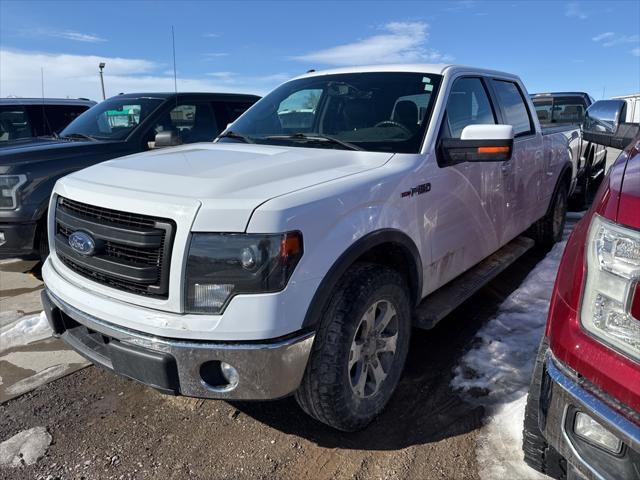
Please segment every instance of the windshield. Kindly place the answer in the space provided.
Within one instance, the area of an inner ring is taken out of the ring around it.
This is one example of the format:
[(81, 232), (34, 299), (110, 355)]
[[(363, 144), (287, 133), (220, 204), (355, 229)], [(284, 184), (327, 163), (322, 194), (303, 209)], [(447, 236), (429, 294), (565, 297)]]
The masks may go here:
[(121, 98), (115, 97), (101, 102), (85, 112), (68, 125), (60, 134), (61, 137), (74, 138), (72, 137), (84, 138), (88, 137), (99, 140), (120, 140), (124, 139), (152, 112), (162, 103), (163, 99), (153, 98)]
[(577, 96), (565, 96), (561, 97), (553, 97), (535, 98), (532, 100), (539, 120), (542, 125), (549, 124), (578, 124), (583, 122), (587, 106), (584, 98)]
[(338, 74), (304, 78), (288, 82), (279, 87), (261, 100), (229, 127), (230, 135), (221, 137), (218, 141), (278, 144), (320, 148), (348, 148), (389, 152), (418, 153), (429, 121), (430, 114), (441, 76), (418, 73), (380, 73), (366, 73)]

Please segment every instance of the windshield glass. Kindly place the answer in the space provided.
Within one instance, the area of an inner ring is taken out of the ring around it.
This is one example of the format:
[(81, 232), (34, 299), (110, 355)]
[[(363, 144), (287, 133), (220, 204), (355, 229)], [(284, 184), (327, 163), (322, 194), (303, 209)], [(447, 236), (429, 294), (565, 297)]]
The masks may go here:
[(152, 112), (162, 103), (163, 99), (153, 98), (120, 98), (116, 97), (107, 100), (96, 105), (79, 116), (60, 133), (60, 137), (89, 137), (100, 140), (121, 140), (125, 138)]
[(322, 148), (352, 148), (373, 151), (413, 153), (419, 152), (429, 120), (430, 114), (441, 76), (419, 73), (359, 73), (326, 75), (299, 79), (287, 82), (262, 99), (228, 129), (234, 134), (219, 140), (230, 142), (248, 141), (257, 143), (278, 144)]
[(585, 113), (587, 107), (584, 98), (577, 96), (564, 96), (562, 97), (553, 97), (535, 98), (532, 100), (539, 120), (542, 125), (549, 124), (578, 124), (583, 122)]

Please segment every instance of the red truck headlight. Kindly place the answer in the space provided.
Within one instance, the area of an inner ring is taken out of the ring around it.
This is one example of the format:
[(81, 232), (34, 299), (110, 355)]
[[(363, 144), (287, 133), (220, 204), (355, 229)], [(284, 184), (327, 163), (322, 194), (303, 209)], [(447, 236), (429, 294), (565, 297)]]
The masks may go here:
[(634, 318), (633, 311), (634, 293), (640, 280), (640, 231), (627, 228), (611, 222), (598, 215), (594, 215), (589, 232), (587, 246), (587, 274), (580, 312), (580, 320), (584, 329), (605, 343), (635, 360), (640, 362), (640, 319)]

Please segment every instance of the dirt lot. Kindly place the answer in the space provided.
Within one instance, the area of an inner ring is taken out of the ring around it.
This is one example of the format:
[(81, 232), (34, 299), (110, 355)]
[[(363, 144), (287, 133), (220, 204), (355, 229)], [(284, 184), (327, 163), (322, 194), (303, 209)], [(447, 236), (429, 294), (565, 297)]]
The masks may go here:
[(48, 384), (0, 406), (0, 441), (28, 428), (44, 426), (54, 440), (43, 458), (35, 465), (0, 469), (0, 479), (35, 478), (49, 479), (206, 478), (322, 479), (355, 478), (478, 479), (475, 451), (477, 433), (482, 426), (483, 408), (466, 403), (449, 385), (453, 369), (472, 342), (476, 332), (542, 257), (540, 253), (530, 252), (431, 331), (414, 331), (406, 372), (396, 394), (383, 414), (367, 430), (353, 434), (338, 433), (306, 417), (292, 399), (263, 403), (230, 403), (164, 396), (152, 390), (92, 367), (86, 368)]

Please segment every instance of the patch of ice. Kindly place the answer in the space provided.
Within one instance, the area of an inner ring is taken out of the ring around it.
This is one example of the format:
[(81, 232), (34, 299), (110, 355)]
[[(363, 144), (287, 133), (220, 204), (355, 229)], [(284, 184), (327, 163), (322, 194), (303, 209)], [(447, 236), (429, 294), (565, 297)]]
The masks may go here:
[(52, 332), (48, 324), (44, 311), (39, 314), (22, 317), (7, 325), (0, 328), (0, 352), (19, 346), (24, 345), (50, 337)]
[(63, 376), (64, 372), (69, 368), (69, 364), (60, 364), (58, 365), (54, 365), (43, 370), (29, 377), (23, 379), (8, 387), (6, 391), (9, 395), (18, 396), (30, 391), (53, 380)]
[(558, 267), (566, 241), (555, 245), (551, 251), (530, 273), (520, 286), (502, 303), (496, 316), (480, 329), (477, 335), (480, 341), (463, 356), (461, 363), (454, 371), (452, 386), (465, 392), (472, 389), (484, 393), (482, 397), (469, 399), (487, 406), (488, 418), (478, 437), (476, 454), (478, 459), (480, 477), (484, 480), (499, 478), (538, 479), (546, 478), (524, 464), (521, 447), (525, 402), (538, 346), (545, 327), (549, 303)]
[(35, 427), (21, 432), (0, 443), (0, 466), (18, 467), (22, 464), (31, 465), (37, 462), (37, 460), (44, 456), (52, 440), (51, 435), (46, 431), (45, 427)]
[(49, 367), (61, 364), (84, 363), (86, 362), (84, 358), (72, 350), (55, 350), (53, 351), (16, 351), (0, 356), (0, 361), (5, 361), (22, 369), (31, 370), (35, 372), (39, 372)]

